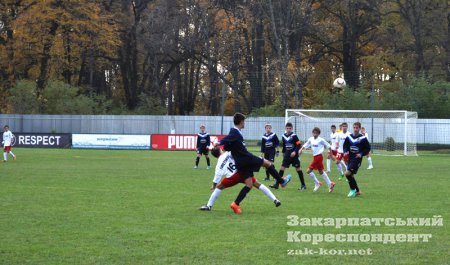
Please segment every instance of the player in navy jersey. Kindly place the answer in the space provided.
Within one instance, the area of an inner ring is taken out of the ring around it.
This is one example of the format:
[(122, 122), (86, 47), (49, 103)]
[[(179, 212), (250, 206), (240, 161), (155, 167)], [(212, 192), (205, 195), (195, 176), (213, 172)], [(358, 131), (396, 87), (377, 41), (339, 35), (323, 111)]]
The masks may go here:
[(253, 172), (258, 172), (261, 166), (265, 167), (269, 170), (269, 174), (277, 180), (277, 185), (286, 186), (292, 177), (289, 175), (285, 178), (281, 177), (276, 170), (272, 162), (252, 154), (247, 150), (241, 130), (245, 127), (245, 121), (246, 117), (240, 113), (235, 113), (233, 118), (234, 128), (231, 128), (228, 135), (215, 145), (223, 145), (226, 151), (230, 151), (235, 161), (237, 170), (242, 175), (245, 185), (241, 190), (236, 199), (230, 206), (235, 213), (241, 213), (240, 203), (253, 186), (252, 180)]
[(200, 131), (197, 136), (197, 140), (196, 149), (197, 154), (195, 166), (194, 168), (197, 169), (198, 167), (199, 161), (201, 156), (204, 155), (206, 159), (207, 163), (207, 169), (210, 169), (210, 160), (208, 155), (209, 153), (208, 147), (210, 144), (210, 137), (209, 133), (205, 132), (205, 125), (201, 124), (203, 125), (200, 125)]
[[(272, 128), (271, 124), (266, 124), (265, 127), (265, 133), (262, 137), (261, 148), (261, 157), (263, 157), (268, 160), (274, 163), (275, 157), (278, 153), (279, 140), (277, 136), (273, 131), (272, 133)], [(270, 180), (269, 173), (267, 169), (266, 170), (266, 178), (263, 180), (267, 181)]]
[(349, 161), (347, 166), (347, 170), (345, 171), (345, 175), (349, 183), (350, 191), (347, 197), (355, 197), (361, 194), (354, 175), (356, 175), (361, 164), (362, 158), (370, 152), (371, 148), (370, 144), (366, 137), (360, 133), (361, 125), (360, 121), (353, 124), (353, 133), (346, 137), (343, 146), (344, 153), (349, 153)]
[[(306, 188), (303, 172), (300, 166), (299, 151), (301, 147), (301, 143), (297, 135), (293, 131), (293, 127), (292, 123), (288, 122), (285, 127), (285, 132), (282, 136), (282, 147), (283, 159), (279, 174), (281, 177), (284, 173), (285, 169), (291, 165), (296, 168), (301, 184), (299, 190), (305, 190)], [(270, 185), (271, 189), (272, 188), (278, 189), (278, 185), (276, 182), (274, 185)]]

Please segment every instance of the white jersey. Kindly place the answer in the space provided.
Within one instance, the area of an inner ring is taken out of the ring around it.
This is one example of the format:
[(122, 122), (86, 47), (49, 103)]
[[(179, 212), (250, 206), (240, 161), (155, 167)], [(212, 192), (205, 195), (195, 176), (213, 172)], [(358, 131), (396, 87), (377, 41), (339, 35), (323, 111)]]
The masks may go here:
[(344, 152), (343, 150), (343, 146), (345, 139), (351, 134), (348, 130), (345, 134), (343, 131), (338, 134), (336, 142), (339, 144), (338, 151), (339, 153), (343, 153)]
[(228, 178), (229, 177), (233, 175), (237, 170), (236, 169), (234, 158), (232, 157), (231, 152), (227, 151), (222, 154), (218, 159), (217, 164), (215, 170), (215, 175), (213, 181), (215, 184), (219, 183), (224, 176)]
[(333, 132), (335, 133), (330, 133), (330, 140), (331, 150), (334, 150), (332, 151), (336, 150), (336, 144), (338, 133), (339, 132)]
[(363, 134), (367, 139), (369, 142), (369, 136), (367, 132)]
[(325, 147), (328, 148), (332, 147), (331, 146), (326, 140), (320, 137), (314, 138), (315, 137), (310, 137), (304, 145), (304, 148), (311, 148), (313, 153), (313, 156), (315, 156), (319, 155), (323, 153)]
[(3, 145), (6, 146), (11, 146), (11, 144), (13, 136), (12, 132), (8, 130), (9, 131), (4, 132), (3, 135)]

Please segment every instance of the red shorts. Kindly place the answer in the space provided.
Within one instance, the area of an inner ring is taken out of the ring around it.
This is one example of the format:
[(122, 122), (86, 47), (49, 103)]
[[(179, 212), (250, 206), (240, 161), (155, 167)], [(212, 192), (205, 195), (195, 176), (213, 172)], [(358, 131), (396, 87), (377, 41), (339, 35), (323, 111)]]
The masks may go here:
[(321, 154), (313, 157), (313, 161), (311, 163), (308, 167), (308, 170), (316, 170), (323, 171), (324, 167), (323, 162), (323, 155)]
[(11, 146), (4, 146), (4, 152), (10, 152), (11, 150)]
[(335, 156), (337, 155), (337, 150), (330, 150), (332, 151), (328, 153), (332, 155)]
[(344, 160), (345, 163), (348, 163), (349, 157), (349, 155), (348, 154), (344, 155), (343, 153), (337, 153), (336, 158), (336, 159), (339, 163), (342, 160)]
[[(223, 188), (228, 188), (233, 186), (239, 183), (244, 183), (244, 179), (243, 181), (242, 176), (239, 172), (237, 172), (231, 176), (227, 178), (222, 179), (221, 183), (219, 183), (225, 187)], [(252, 183), (254, 183), (256, 182), (256, 178), (254, 177), (252, 177)]]

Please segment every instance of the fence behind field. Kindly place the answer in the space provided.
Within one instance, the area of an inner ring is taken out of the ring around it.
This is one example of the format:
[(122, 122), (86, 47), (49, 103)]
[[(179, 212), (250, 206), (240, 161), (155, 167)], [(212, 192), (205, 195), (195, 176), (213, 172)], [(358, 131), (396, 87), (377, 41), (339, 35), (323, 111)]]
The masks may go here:
[[(155, 116), (133, 115), (32, 115), (6, 114), (0, 114), (0, 122), (1, 126), (8, 124), (13, 132), (40, 133), (65, 133), (88, 134), (169, 134), (173, 133), (180, 134), (191, 134), (196, 133), (199, 129), (200, 124), (205, 124), (208, 132), (212, 134), (227, 134), (232, 125), (232, 117), (228, 116), (224, 117), (222, 123), (222, 117), (218, 116)], [(450, 119), (418, 119), (416, 125), (416, 139), (418, 144), (450, 144)], [(245, 138), (249, 140), (260, 140), (266, 123), (271, 123), (275, 132), (280, 135), (284, 132), (284, 117), (249, 117), (246, 122), (246, 127), (244, 133)], [(323, 137), (327, 139), (329, 134), (328, 130), (333, 121), (328, 122), (320, 125)], [(366, 126), (369, 134), (373, 134), (375, 142), (379, 136), (379, 141), (383, 140), (379, 131), (375, 130), (372, 133), (370, 126)], [(399, 130), (398, 135), (404, 135), (401, 128), (392, 127), (388, 130)], [(309, 132), (298, 132), (300, 136), (310, 136)], [(303, 128), (298, 124), (293, 125), (298, 129)], [(336, 126), (342, 120), (336, 120), (335, 122)], [(382, 121), (375, 120), (375, 123), (382, 124)]]

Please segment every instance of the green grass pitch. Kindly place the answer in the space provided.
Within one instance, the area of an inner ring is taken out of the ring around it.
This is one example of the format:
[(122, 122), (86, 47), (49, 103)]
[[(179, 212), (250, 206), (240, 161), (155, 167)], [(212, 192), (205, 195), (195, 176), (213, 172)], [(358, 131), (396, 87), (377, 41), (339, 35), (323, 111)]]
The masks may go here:
[[(363, 196), (351, 199), (346, 197), (349, 189), (346, 181), (338, 181), (335, 166), (330, 176), (338, 184), (330, 195), (324, 185), (316, 194), (312, 192), (312, 180), (306, 175), (308, 190), (298, 192), (299, 181), (294, 169), (286, 170), (295, 176), (286, 189), (273, 192), (283, 203), (278, 209), (259, 190), (252, 190), (242, 204), (242, 215), (236, 215), (228, 208), (242, 186), (237, 186), (222, 192), (211, 212), (202, 212), (197, 209), (208, 201), (214, 169), (207, 171), (204, 157), (200, 162), (200, 169), (194, 171), (195, 152), (80, 150), (25, 149), (15, 148), (18, 160), (0, 164), (0, 264), (401, 264), (450, 264), (450, 236), (450, 163), (449, 155), (429, 152), (419, 153), (419, 157), (395, 157), (373, 156), (375, 169), (366, 171), (367, 163), (365, 159), (357, 177)], [(429, 218), (439, 214), (443, 219), (443, 226), (347, 226), (340, 228), (325, 226), (291, 226), (287, 225), (289, 215), (296, 215), (300, 218)], [(400, 242), (395, 244), (376, 242), (323, 242), (315, 245), (310, 242), (288, 242), (287, 231), (297, 231), (307, 234), (433, 234), (428, 242)], [(338, 250), (370, 250), (371, 255), (339, 255)], [(304, 170), (311, 160), (311, 155), (306, 153), (301, 157)], [(322, 250), (322, 254), (301, 254), (305, 249), (316, 251)], [(255, 175), (266, 185), (271, 184), (262, 180), (265, 174), (261, 171)], [(290, 250), (297, 250), (296, 255), (287, 255)], [(281, 158), (276, 161), (278, 169)], [(217, 160), (212, 157), (212, 166)]]

